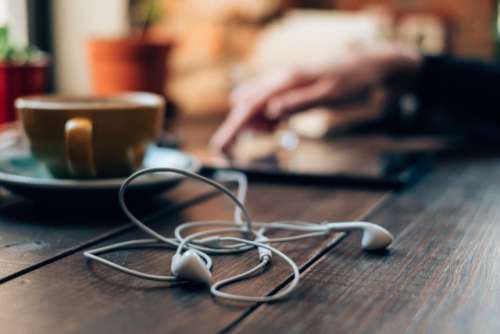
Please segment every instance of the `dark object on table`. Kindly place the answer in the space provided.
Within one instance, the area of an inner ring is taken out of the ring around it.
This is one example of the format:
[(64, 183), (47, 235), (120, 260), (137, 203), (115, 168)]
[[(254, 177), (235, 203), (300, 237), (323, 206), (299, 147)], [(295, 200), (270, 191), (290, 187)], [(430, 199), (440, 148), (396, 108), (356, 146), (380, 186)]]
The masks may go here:
[(205, 157), (200, 157), (203, 163), (205, 172), (209, 173), (216, 169), (233, 169), (245, 172), (251, 180), (292, 182), (317, 184), (327, 186), (341, 186), (377, 188), (400, 188), (410, 185), (429, 170), (432, 150), (437, 149), (443, 145), (442, 141), (423, 140), (418, 138), (394, 139), (387, 136), (370, 134), (354, 136), (332, 138), (331, 140), (301, 140), (293, 150), (277, 149), (271, 154), (257, 158), (251, 157), (250, 146), (258, 146), (258, 142), (254, 139), (249, 147), (241, 146), (242, 154), (237, 154), (230, 159), (218, 157), (209, 154)]

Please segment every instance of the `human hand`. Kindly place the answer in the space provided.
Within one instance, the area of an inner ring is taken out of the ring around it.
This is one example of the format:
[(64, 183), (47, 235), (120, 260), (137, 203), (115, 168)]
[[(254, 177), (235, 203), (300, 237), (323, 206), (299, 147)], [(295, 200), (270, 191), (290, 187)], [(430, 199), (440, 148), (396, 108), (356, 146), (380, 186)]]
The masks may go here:
[(224, 151), (230, 146), (238, 132), (247, 125), (259, 123), (273, 123), (292, 113), (308, 108), (337, 102), (362, 93), (383, 84), (390, 78), (399, 74), (410, 76), (418, 71), (421, 61), (421, 56), (415, 51), (391, 46), (363, 52), (351, 57), (332, 64), (320, 64), (284, 69), (264, 75), (243, 84), (234, 91), (231, 96), (232, 109), (230, 113), (212, 138), (211, 146), (217, 150)]

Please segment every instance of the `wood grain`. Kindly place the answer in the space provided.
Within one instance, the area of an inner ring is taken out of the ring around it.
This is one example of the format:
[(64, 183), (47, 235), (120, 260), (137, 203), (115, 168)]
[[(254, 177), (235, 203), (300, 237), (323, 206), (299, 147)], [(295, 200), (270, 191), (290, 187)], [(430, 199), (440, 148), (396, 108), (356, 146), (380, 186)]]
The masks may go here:
[[(170, 286), (138, 280), (95, 264), (88, 264), (79, 252), (0, 285), (0, 321), (3, 325), (2, 331), (21, 333), (107, 333), (111, 332), (130, 333), (160, 333), (186, 331), (190, 333), (216, 332), (230, 325), (250, 310), (250, 304), (229, 304), (211, 298), (207, 291), (193, 286)], [(363, 215), (383, 198), (384, 192), (372, 192), (323, 189), (268, 184), (251, 186), (248, 201), (251, 212), (255, 220), (302, 219), (317, 221), (328, 219), (354, 219)], [(152, 224), (163, 233), (170, 233), (180, 219), (191, 220), (217, 218), (231, 218), (233, 208), (227, 200), (217, 197), (187, 211), (178, 217), (167, 217)], [(144, 250), (108, 255), (110, 259), (152, 272), (168, 272), (169, 261), (165, 250), (159, 251)], [(247, 294), (268, 294), (289, 276), (288, 268), (277, 260), (274, 267), (256, 280), (240, 283), (228, 289)], [(215, 258), (215, 279), (242, 271), (256, 262), (256, 257), (227, 256)], [(308, 241), (283, 247), (301, 265), (318, 254), (328, 243), (328, 239)], [(135, 230), (105, 242), (113, 242), (144, 236)]]
[[(126, 231), (132, 227), (118, 209), (118, 207), (111, 207), (107, 210), (99, 209), (93, 210), (83, 209), (45, 208), (20, 199), (13, 199), (0, 207), (0, 283), (35, 268), (76, 251), (88, 244), (97, 242), (115, 234)], [(158, 215), (168, 215), (170, 206), (175, 202), (179, 202), (189, 198), (203, 200), (204, 196), (208, 194), (206, 190), (200, 191), (199, 187), (188, 186), (160, 196), (151, 202), (131, 203), (135, 211), (141, 216), (153, 218)]]
[[(95, 243), (108, 237), (128, 230), (131, 226), (121, 213), (116, 202), (107, 209), (79, 210), (68, 208), (59, 203), (47, 208), (9, 195), (0, 187), (0, 283), (70, 254), (82, 248), (91, 243)], [(139, 215), (153, 218), (159, 215), (169, 214), (168, 206), (173, 203), (200, 196), (199, 200), (203, 200), (204, 196), (208, 194), (206, 188), (191, 184), (161, 196), (151, 203), (146, 200), (140, 203), (132, 203), (134, 209)], [(220, 122), (218, 118), (204, 120), (182, 120), (177, 127), (184, 148), (188, 150), (194, 147), (205, 147), (208, 139)]]
[(396, 236), (394, 247), (389, 254), (369, 254), (360, 252), (358, 237), (350, 235), (307, 270), (303, 283), (295, 297), (286, 302), (260, 306), (243, 321), (228, 329), (240, 333), (273, 333), (285, 330), (290, 333), (312, 332), (321, 333), (500, 333), (500, 293), (500, 158), (468, 162), (451, 162), (444, 165), (432, 176), (413, 189), (402, 194), (380, 208), (368, 218), (389, 228)]

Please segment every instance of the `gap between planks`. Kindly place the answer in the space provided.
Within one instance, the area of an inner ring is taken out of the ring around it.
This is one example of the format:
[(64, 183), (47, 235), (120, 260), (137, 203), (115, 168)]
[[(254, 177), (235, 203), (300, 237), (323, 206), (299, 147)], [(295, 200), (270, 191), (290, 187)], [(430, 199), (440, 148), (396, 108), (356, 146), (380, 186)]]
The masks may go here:
[[(328, 244), (310, 257), (304, 264), (299, 267), (299, 271), (302, 276), (316, 263), (324, 256), (348, 234), (345, 233), (338, 233)], [(374, 214), (392, 201), (397, 195), (397, 191), (389, 191), (383, 195), (374, 203), (355, 219), (361, 220)], [(237, 318), (218, 333), (225, 334), (231, 332), (242, 321), (258, 309), (264, 303), (256, 303), (248, 308)], [(281, 282), (266, 295), (270, 296), (278, 292), (289, 284), (293, 277), (290, 275)]]

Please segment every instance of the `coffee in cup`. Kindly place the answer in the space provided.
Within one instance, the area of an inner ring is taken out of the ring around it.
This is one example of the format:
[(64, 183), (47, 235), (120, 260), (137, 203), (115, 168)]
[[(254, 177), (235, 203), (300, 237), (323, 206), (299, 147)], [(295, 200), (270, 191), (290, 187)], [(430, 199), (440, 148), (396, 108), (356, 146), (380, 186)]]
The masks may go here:
[(18, 98), (15, 103), (21, 123), (28, 139), (33, 156), (47, 167), (54, 177), (61, 178), (105, 178), (126, 176), (140, 167), (147, 147), (154, 142), (161, 132), (164, 112), (164, 99), (159, 95), (147, 93), (129, 93), (110, 97), (71, 97), (52, 95), (34, 96)]

